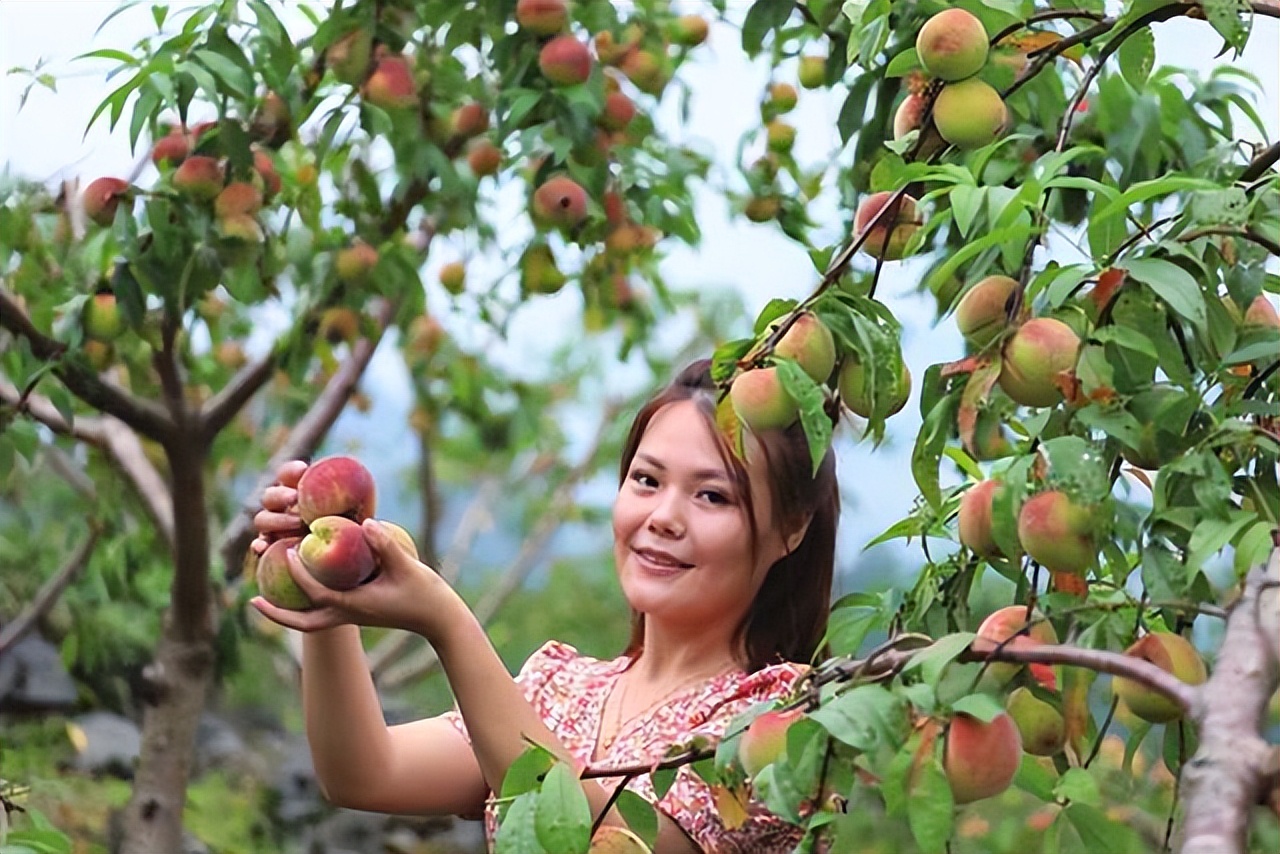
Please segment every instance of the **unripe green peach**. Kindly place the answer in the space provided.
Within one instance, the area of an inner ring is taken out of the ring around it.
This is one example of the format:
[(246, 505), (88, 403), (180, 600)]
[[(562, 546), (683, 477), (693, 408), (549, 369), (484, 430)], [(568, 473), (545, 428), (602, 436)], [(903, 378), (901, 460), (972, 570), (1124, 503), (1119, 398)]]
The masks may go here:
[(798, 94), (794, 86), (788, 83), (778, 82), (769, 86), (767, 105), (774, 113), (779, 114), (790, 112), (796, 106), (798, 99)]
[(1058, 382), (1061, 374), (1074, 368), (1078, 357), (1080, 342), (1075, 332), (1063, 322), (1052, 318), (1035, 318), (1024, 323), (1004, 345), (1002, 366), (998, 381), (1001, 387), (1015, 402), (1028, 406), (1042, 407), (1055, 405), (1064, 398)]
[(671, 29), (671, 38), (674, 43), (685, 46), (694, 46), (701, 45), (707, 39), (709, 32), (709, 25), (706, 19), (698, 15), (689, 14), (681, 16), (675, 20)]
[[(896, 214), (881, 219), (866, 237), (860, 248), (874, 257), (880, 257), (887, 261), (900, 260), (903, 256), (907, 245), (922, 223), (915, 198), (905, 194), (899, 199)], [(866, 197), (858, 206), (855, 213), (854, 234), (860, 236), (895, 194), (883, 190)]]
[(1093, 533), (1092, 515), (1089, 509), (1076, 503), (1062, 491), (1050, 489), (1033, 496), (1024, 503), (1019, 514), (1017, 526), (1019, 542), (1028, 555), (1052, 572), (1082, 575), (1095, 563), (1097, 548)]
[(115, 296), (111, 293), (99, 293), (94, 295), (84, 304), (82, 320), (86, 337), (94, 341), (108, 343), (120, 337), (126, 327)]
[(786, 428), (798, 418), (798, 407), (796, 403), (783, 387), (775, 366), (744, 371), (734, 379), (730, 388), (729, 396), (734, 409), (741, 422), (754, 432)]
[(992, 275), (981, 280), (966, 292), (957, 305), (956, 310), (957, 327), (967, 342), (979, 351), (986, 348), (1009, 324), (1006, 307), (1009, 299), (1018, 286), (1017, 280), (1003, 275)]
[(744, 213), (750, 221), (758, 223), (770, 221), (777, 217), (780, 209), (780, 200), (775, 196), (755, 196), (748, 200), (744, 208)]
[(593, 61), (588, 47), (572, 35), (562, 35), (552, 39), (544, 45), (539, 54), (539, 67), (544, 77), (556, 86), (568, 86), (585, 82), (590, 75)]
[(1002, 712), (988, 723), (963, 713), (957, 713), (951, 720), (947, 731), (944, 755), (944, 768), (956, 805), (964, 804), (996, 795), (1009, 788), (1021, 763), (1022, 746), (1019, 732), (1011, 716)]
[(767, 145), (769, 150), (780, 153), (790, 152), (794, 145), (796, 128), (775, 118), (766, 124)]
[(763, 769), (777, 760), (785, 751), (787, 733), (791, 725), (803, 716), (803, 709), (796, 708), (788, 711), (776, 710), (766, 711), (754, 719), (741, 736), (738, 755), (743, 770), (749, 778), (754, 777)]
[(1007, 109), (998, 92), (986, 82), (976, 78), (946, 84), (935, 100), (932, 114), (934, 123), (939, 133), (946, 141), (964, 149), (978, 148), (987, 145), (997, 138), (1005, 127), (1008, 117)]
[(530, 245), (522, 254), (519, 262), (521, 287), (525, 294), (554, 294), (560, 291), (567, 279), (558, 267), (555, 256), (549, 246), (539, 243)]
[(462, 293), (465, 288), (466, 276), (466, 269), (464, 264), (458, 260), (446, 264), (442, 267), (439, 276), (440, 284), (450, 293), (456, 295)]
[(286, 552), (301, 542), (301, 537), (290, 537), (274, 541), (259, 558), (255, 573), (258, 590), (261, 596), (273, 605), (290, 610), (303, 611), (315, 607), (310, 597), (299, 588), (288, 569)]
[[(841, 366), (837, 382), (838, 391), (844, 405), (856, 414), (864, 418), (870, 418), (873, 410), (873, 403), (866, 382), (866, 373), (862, 364), (849, 356)], [(878, 389), (879, 395), (889, 400), (886, 417), (895, 414), (905, 406), (910, 394), (912, 380), (910, 372), (904, 362), (898, 383), (887, 389)]]
[(1006, 710), (1016, 725), (1020, 735), (1023, 749), (1026, 753), (1037, 756), (1054, 756), (1064, 748), (1066, 739), (1065, 721), (1062, 713), (1050, 703), (1037, 697), (1028, 687), (1020, 686), (1011, 692), (1006, 702)]
[[(1169, 632), (1152, 632), (1145, 635), (1128, 648), (1124, 654), (1148, 661), (1190, 685), (1199, 685), (1207, 680), (1207, 672), (1203, 659), (1193, 645), (1182, 636)], [(1179, 719), (1183, 713), (1180, 707), (1171, 699), (1132, 680), (1117, 677), (1112, 680), (1112, 691), (1133, 714), (1151, 723), (1166, 723)]]
[(801, 86), (807, 89), (815, 89), (825, 84), (827, 59), (825, 56), (807, 55), (800, 57), (798, 71), (798, 79)]
[(359, 28), (341, 37), (328, 48), (325, 54), (325, 63), (334, 73), (338, 80), (349, 85), (356, 86), (363, 82), (371, 58), (373, 34), (370, 30)]
[(978, 415), (970, 450), (976, 461), (989, 461), (1011, 455), (1015, 449), (1006, 436), (999, 413), (989, 410), (981, 410)]
[(635, 50), (628, 53), (620, 62), (619, 68), (626, 77), (641, 91), (654, 96), (660, 95), (668, 80), (669, 74), (665, 66), (654, 54), (644, 50)]
[(1194, 399), (1173, 385), (1161, 383), (1135, 394), (1126, 407), (1140, 425), (1139, 439), (1134, 445), (1122, 444), (1121, 456), (1134, 467), (1155, 471), (1178, 456), (1192, 440), (1183, 434), (1191, 412), (1194, 407)]
[[(1013, 605), (998, 609), (987, 616), (979, 626), (972, 649), (979, 654), (988, 653), (1001, 645), (1005, 648), (1025, 649), (1041, 645), (1058, 643), (1056, 631), (1040, 612), (1033, 610), (1028, 619), (1027, 607), (1020, 605)], [(1003, 687), (1021, 670), (1022, 665), (1011, 662), (989, 662), (985, 671), (998, 687)], [(1028, 667), (1034, 678), (1048, 689), (1056, 689), (1056, 677), (1050, 665), (1034, 664)]]
[(985, 64), (988, 51), (988, 36), (982, 24), (972, 13), (960, 8), (949, 8), (932, 16), (922, 27), (917, 36), (916, 48), (921, 64), (930, 75), (945, 81), (958, 81), (976, 74)]
[[(825, 383), (835, 367), (836, 353), (834, 337), (825, 324), (814, 313), (806, 311), (798, 316), (775, 346), (774, 351), (776, 355), (792, 359), (816, 382)], [(777, 320), (770, 328), (776, 328)]]

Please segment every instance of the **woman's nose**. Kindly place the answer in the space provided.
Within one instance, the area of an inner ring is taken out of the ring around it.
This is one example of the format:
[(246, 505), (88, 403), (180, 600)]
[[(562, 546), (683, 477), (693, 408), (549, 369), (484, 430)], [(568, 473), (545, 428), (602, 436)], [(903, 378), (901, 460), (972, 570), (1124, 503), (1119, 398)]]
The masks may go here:
[(655, 533), (663, 536), (675, 538), (681, 537), (685, 532), (684, 512), (681, 506), (679, 497), (673, 493), (668, 493), (660, 497), (649, 516), (648, 523), (649, 529)]

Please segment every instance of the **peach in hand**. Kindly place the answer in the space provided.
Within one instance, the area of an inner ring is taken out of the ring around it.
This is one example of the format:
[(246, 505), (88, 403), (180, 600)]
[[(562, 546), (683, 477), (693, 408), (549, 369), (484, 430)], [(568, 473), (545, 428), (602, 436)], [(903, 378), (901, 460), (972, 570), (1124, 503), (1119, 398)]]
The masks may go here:
[(298, 545), (302, 539), (298, 537), (289, 537), (273, 542), (259, 558), (256, 570), (256, 580), (260, 595), (273, 605), (290, 610), (307, 610), (314, 607), (314, 603), (298, 586), (289, 572), (286, 555), (288, 550)]
[(340, 455), (324, 458), (309, 466), (297, 482), (298, 512), (304, 522), (309, 526), (321, 517), (332, 516), (346, 516), (358, 522), (372, 516), (376, 507), (376, 487), (372, 474), (355, 458)]
[(311, 522), (309, 532), (298, 545), (298, 555), (308, 572), (322, 584), (334, 590), (349, 590), (359, 585), (372, 575), (377, 565), (375, 557), (365, 538), (360, 524), (342, 516), (325, 516)]

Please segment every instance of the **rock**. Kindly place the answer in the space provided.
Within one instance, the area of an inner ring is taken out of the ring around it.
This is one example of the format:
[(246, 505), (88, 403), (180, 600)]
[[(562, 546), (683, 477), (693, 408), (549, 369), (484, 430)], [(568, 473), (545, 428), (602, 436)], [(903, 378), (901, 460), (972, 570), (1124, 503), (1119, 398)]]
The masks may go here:
[(76, 770), (95, 775), (111, 775), (126, 779), (133, 779), (135, 765), (140, 754), (141, 734), (139, 727), (132, 721), (115, 713), (96, 711), (77, 717), (71, 722), (83, 735), (83, 744), (72, 764)]
[(21, 640), (0, 657), (0, 711), (22, 711), (63, 712), (73, 710), (78, 700), (76, 685), (62, 664), (57, 647), (37, 635), (29, 635)]

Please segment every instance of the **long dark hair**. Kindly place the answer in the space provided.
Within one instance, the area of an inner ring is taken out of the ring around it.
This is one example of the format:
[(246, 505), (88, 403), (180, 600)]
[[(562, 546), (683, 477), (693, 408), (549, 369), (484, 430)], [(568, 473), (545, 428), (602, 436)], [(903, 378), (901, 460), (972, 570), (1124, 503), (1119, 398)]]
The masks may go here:
[[(799, 545), (772, 565), (735, 638), (745, 656), (747, 669), (752, 672), (779, 661), (806, 662), (814, 660), (826, 630), (832, 587), (836, 533), (840, 510), (834, 453), (829, 448), (815, 474), (806, 437), (798, 420), (787, 428), (754, 434), (763, 452), (769, 484), (773, 519), (785, 539), (809, 524)], [(754, 544), (759, 539), (747, 468), (732, 449), (715, 422), (716, 388), (710, 376), (710, 360), (700, 360), (689, 365), (639, 410), (631, 426), (621, 457), (620, 484), (624, 483), (641, 440), (653, 416), (667, 404), (693, 400), (719, 444), (722, 458), (743, 500)], [(624, 655), (635, 657), (643, 648), (644, 615), (632, 609), (631, 634)]]

